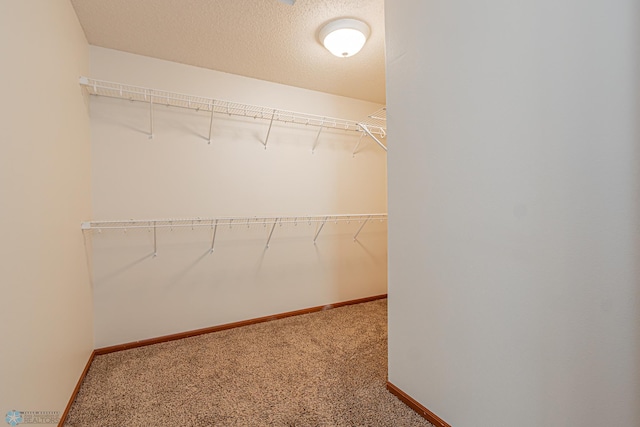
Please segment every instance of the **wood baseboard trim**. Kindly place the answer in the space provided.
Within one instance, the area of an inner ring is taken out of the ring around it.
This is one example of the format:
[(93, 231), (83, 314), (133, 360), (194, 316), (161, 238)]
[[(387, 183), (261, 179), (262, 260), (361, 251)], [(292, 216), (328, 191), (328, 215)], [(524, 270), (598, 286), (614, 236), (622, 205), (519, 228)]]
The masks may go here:
[(72, 405), (76, 398), (78, 394), (82, 384), (87, 374), (96, 354), (95, 349), (91, 353), (83, 371), (82, 372), (76, 385), (61, 417), (58, 424), (58, 427), (62, 427), (65, 422)]
[(435, 414), (422, 405), (410, 396), (394, 385), (388, 381), (387, 382), (386, 389), (397, 397), (404, 403), (425, 419), (437, 427), (451, 427), (451, 426)]
[(94, 350), (95, 355), (101, 355), (119, 351), (151, 345), (195, 336), (265, 322), (300, 315), (351, 305), (374, 301), (377, 300), (387, 298), (387, 294), (382, 294), (374, 296), (334, 303), (321, 306), (312, 307), (299, 310), (282, 313), (215, 326), (168, 335), (122, 344), (100, 348)]

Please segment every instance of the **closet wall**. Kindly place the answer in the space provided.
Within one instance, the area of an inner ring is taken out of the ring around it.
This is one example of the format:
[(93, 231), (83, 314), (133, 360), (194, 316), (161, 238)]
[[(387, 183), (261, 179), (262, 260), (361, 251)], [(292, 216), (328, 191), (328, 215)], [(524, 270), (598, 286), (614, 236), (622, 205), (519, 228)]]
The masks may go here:
[(389, 380), (455, 427), (490, 426), (640, 426), (640, 121), (640, 3), (636, 0), (599, 1), (533, 0), (506, 2), (498, 0), (442, 2), (415, 0), (386, 2), (388, 126), (395, 143), (389, 153)]
[(90, 69), (88, 45), (73, 9), (69, 1), (37, 1), (0, 1), (0, 53), (3, 82), (3, 101), (0, 105), (0, 219), (0, 290), (2, 294), (2, 307), (0, 311), (0, 415), (3, 421), (8, 410), (29, 411), (53, 411), (52, 420), (61, 414), (93, 348), (91, 287), (83, 236), (78, 223), (90, 215), (90, 133), (87, 107), (76, 78)]
[[(322, 130), (314, 154), (311, 150), (319, 128), (274, 122), (266, 150), (263, 145), (269, 121), (225, 116), (214, 116), (211, 144), (207, 142), (210, 114), (161, 106), (154, 107), (154, 138), (149, 139), (149, 105), (91, 96), (93, 220), (282, 215), (290, 216), (386, 212), (386, 153), (371, 140), (364, 139), (354, 154), (359, 135), (342, 131)], [(268, 250), (265, 246), (271, 226), (238, 224), (217, 229), (214, 252), (210, 254), (212, 228), (181, 228), (157, 230), (157, 256), (153, 256), (153, 231), (144, 229), (87, 231), (92, 247), (96, 347), (101, 347), (324, 304), (386, 293), (386, 222), (368, 222), (355, 243), (353, 237), (361, 223), (327, 223), (313, 245), (317, 224), (301, 222), (276, 227)], [(379, 109), (380, 105), (91, 46), (91, 74), (93, 78), (294, 111), (357, 120)]]

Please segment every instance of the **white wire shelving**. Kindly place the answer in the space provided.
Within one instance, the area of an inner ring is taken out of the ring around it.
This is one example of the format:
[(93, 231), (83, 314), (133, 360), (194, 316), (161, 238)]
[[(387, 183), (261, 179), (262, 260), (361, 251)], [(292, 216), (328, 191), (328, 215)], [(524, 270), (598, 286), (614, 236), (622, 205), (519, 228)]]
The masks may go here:
[(127, 220), (89, 221), (80, 223), (83, 231), (121, 230), (146, 229), (153, 232), (153, 255), (157, 256), (157, 230), (189, 227), (193, 229), (198, 228), (210, 228), (212, 233), (210, 252), (213, 252), (218, 228), (222, 226), (242, 226), (249, 227), (258, 225), (269, 226), (269, 231), (265, 247), (268, 248), (276, 226), (287, 224), (317, 224), (313, 239), (313, 243), (315, 244), (326, 223), (351, 222), (357, 222), (361, 224), (352, 238), (356, 241), (360, 233), (367, 223), (371, 221), (387, 221), (387, 213), (371, 213), (369, 214), (343, 214), (321, 215), (285, 216), (240, 217), (221, 217), (199, 218)]
[(317, 127), (318, 131), (312, 149), (312, 153), (317, 146), (322, 129), (337, 129), (361, 134), (358, 146), (362, 138), (366, 136), (371, 138), (383, 149), (387, 152), (387, 147), (380, 141), (386, 137), (386, 122), (372, 117), (381, 115), (380, 110), (362, 121), (355, 121), (252, 105), (166, 91), (94, 79), (86, 77), (80, 77), (79, 82), (81, 86), (85, 88), (90, 95), (101, 96), (145, 103), (149, 105), (149, 138), (153, 138), (154, 132), (154, 105), (160, 105), (209, 112), (209, 131), (207, 140), (210, 144), (214, 117), (218, 115), (238, 116), (263, 120), (269, 123), (263, 145), (266, 150), (273, 122), (280, 122)]
[(361, 136), (353, 151), (354, 157), (362, 139), (365, 135), (370, 137), (382, 148), (387, 151), (386, 147), (378, 138), (379, 135), (378, 130), (384, 130), (382, 137), (386, 137), (386, 107), (382, 107), (382, 108), (371, 114), (364, 120), (359, 122), (358, 124), (364, 133)]

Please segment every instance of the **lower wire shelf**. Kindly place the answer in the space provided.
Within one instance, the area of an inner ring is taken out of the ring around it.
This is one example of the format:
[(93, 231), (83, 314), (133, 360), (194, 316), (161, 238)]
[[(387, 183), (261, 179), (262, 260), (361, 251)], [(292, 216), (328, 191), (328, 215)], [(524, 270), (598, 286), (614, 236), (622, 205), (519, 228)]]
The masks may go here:
[(81, 223), (81, 230), (86, 231), (96, 230), (100, 232), (106, 230), (145, 229), (153, 230), (154, 257), (157, 255), (157, 230), (164, 228), (179, 228), (186, 227), (197, 228), (210, 228), (213, 232), (210, 251), (213, 252), (218, 226), (224, 226), (243, 225), (249, 227), (256, 225), (270, 226), (270, 230), (265, 247), (268, 248), (275, 229), (277, 225), (305, 223), (317, 225), (313, 241), (314, 245), (324, 226), (328, 222), (347, 222), (356, 221), (361, 224), (353, 237), (354, 242), (366, 224), (370, 221), (386, 221), (388, 218), (386, 213), (373, 213), (369, 214), (341, 214), (319, 215), (283, 216), (222, 217), (168, 219), (120, 220), (88, 221)]

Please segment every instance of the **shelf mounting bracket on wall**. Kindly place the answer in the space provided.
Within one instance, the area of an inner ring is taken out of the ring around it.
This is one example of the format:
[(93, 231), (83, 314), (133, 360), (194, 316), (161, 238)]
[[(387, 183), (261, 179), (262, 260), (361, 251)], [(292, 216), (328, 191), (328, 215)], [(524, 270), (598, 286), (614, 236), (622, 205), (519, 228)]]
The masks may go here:
[(357, 241), (357, 238), (360, 233), (364, 227), (371, 217), (372, 216), (368, 216), (363, 222), (362, 224), (357, 231), (354, 236), (353, 239), (354, 242)]
[(210, 117), (210, 122), (208, 140), (208, 144), (211, 144), (212, 127), (213, 123), (214, 115), (214, 102), (216, 101), (212, 101), (210, 105), (211, 112)]
[(312, 149), (312, 154), (314, 154), (316, 148), (319, 140), (320, 135), (324, 127), (325, 122), (324, 117), (316, 136)]
[(319, 235), (322, 230), (328, 219), (326, 216), (320, 225), (314, 237), (313, 242), (315, 246), (316, 242), (316, 241)]
[(387, 147), (374, 135), (366, 124), (362, 123), (360, 123), (360, 125), (362, 129), (366, 134), (368, 136), (372, 138), (385, 152), (387, 151)]
[(354, 148), (352, 155), (352, 157), (355, 157), (356, 152), (363, 138), (366, 134), (364, 133), (363, 132), (360, 136), (356, 145)]
[(151, 94), (149, 97), (150, 118), (150, 128), (149, 139), (153, 139), (153, 97)]
[(265, 139), (264, 144), (264, 148), (266, 151), (268, 141), (270, 134), (273, 122), (277, 112), (274, 108), (271, 117), (269, 124), (268, 130)]
[(266, 243), (266, 247), (264, 248), (268, 249), (269, 248), (269, 244), (275, 228), (278, 222), (279, 218), (275, 218), (275, 219), (272, 226)]
[(214, 249), (215, 240), (217, 231), (218, 223), (218, 218), (217, 220), (216, 218), (215, 223), (214, 225), (212, 220), (213, 228), (213, 233), (210, 251), (210, 253), (213, 253)]
[(157, 225), (155, 221), (153, 223), (153, 257), (157, 257)]
[[(358, 124), (364, 135), (371, 137), (386, 153), (387, 147), (378, 139), (386, 137), (386, 107), (383, 107), (371, 114), (364, 120), (358, 123)], [(354, 149), (354, 155), (361, 141), (361, 139)]]

